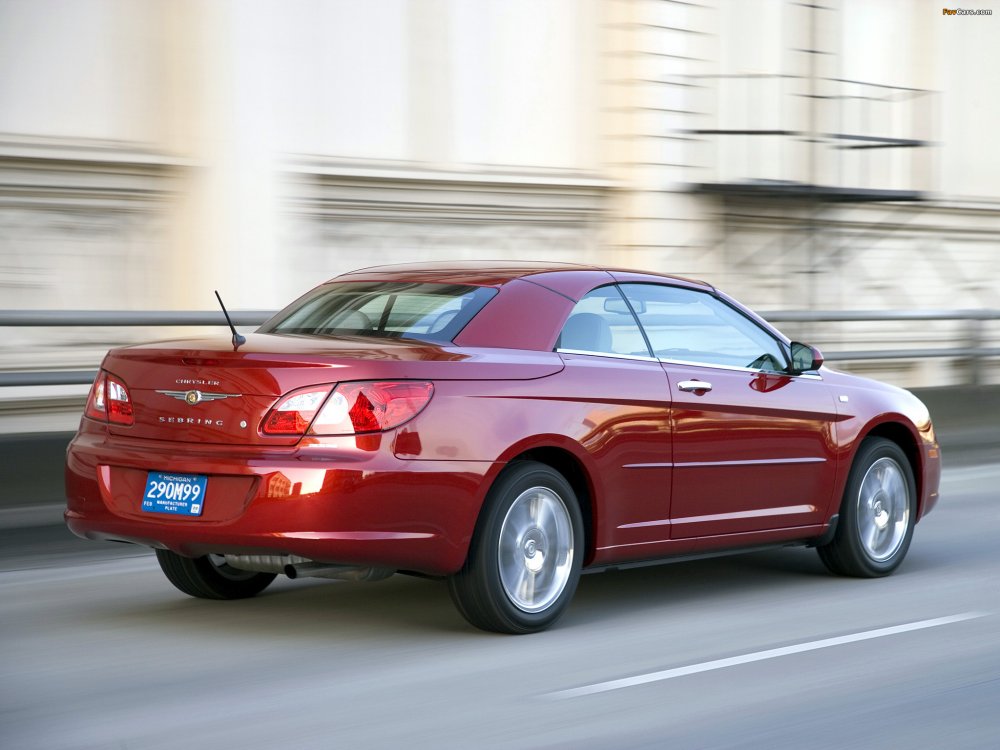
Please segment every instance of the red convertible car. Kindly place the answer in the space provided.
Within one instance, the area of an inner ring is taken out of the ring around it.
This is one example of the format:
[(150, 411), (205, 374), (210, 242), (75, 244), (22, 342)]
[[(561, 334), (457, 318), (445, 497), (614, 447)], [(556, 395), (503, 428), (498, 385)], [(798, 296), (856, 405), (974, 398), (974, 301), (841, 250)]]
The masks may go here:
[(818, 349), (789, 340), (748, 309), (706, 283), (656, 274), (566, 264), (498, 263), (388, 265), (345, 274), (313, 289), (248, 336), (194, 338), (116, 349), (106, 355), (66, 460), (67, 524), (82, 537), (152, 546), (167, 578), (186, 595), (227, 600), (258, 594), (278, 575), (374, 580), (399, 572), (444, 578), (464, 618), (482, 629), (514, 633), (539, 631), (558, 619), (573, 596), (581, 571), (788, 544), (811, 545), (834, 573), (868, 577), (890, 574), (906, 555), (915, 525), (939, 499), (940, 455), (927, 409), (907, 391), (825, 368)]

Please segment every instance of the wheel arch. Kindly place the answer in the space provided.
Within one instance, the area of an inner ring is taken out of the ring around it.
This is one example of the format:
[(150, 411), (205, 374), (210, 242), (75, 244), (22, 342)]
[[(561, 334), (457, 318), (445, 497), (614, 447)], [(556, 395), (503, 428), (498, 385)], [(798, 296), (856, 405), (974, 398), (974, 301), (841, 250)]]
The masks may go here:
[(524, 460), (535, 461), (549, 466), (560, 473), (572, 487), (577, 497), (583, 521), (586, 551), (583, 562), (584, 567), (591, 562), (595, 553), (595, 540), (594, 525), (595, 521), (594, 496), (594, 488), (589, 474), (580, 460), (572, 453), (566, 449), (554, 446), (539, 446), (525, 451), (514, 458), (512, 462)]
[(888, 420), (871, 425), (858, 442), (858, 447), (863, 440), (872, 437), (880, 437), (894, 443), (902, 450), (908, 461), (914, 478), (917, 504), (917, 519), (922, 515), (923, 491), (923, 484), (922, 461), (919, 448), (918, 438), (910, 428), (903, 422), (895, 420)]

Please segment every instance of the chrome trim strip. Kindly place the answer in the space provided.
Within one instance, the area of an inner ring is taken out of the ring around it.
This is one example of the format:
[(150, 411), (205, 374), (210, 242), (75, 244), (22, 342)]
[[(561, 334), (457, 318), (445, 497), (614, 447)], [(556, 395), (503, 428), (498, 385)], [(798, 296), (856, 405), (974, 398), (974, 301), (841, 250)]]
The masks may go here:
[(794, 464), (823, 463), (827, 460), (821, 457), (801, 457), (799, 458), (757, 459), (722, 461), (688, 462), (674, 464), (675, 467), (680, 468), (718, 466), (745, 466), (760, 465), (783, 464)]
[(717, 364), (668, 358), (659, 358), (660, 363), (701, 367), (703, 368), (760, 374), (788, 377), (793, 377), (786, 373), (765, 371), (755, 369), (746, 367)]
[(792, 506), (784, 506), (727, 513), (713, 514), (672, 519), (672, 524), (683, 524), (746, 519), (765, 517), (815, 513), (817, 510), (816, 506), (805, 504)]
[(637, 469), (642, 468), (684, 468), (718, 466), (741, 466), (787, 464), (825, 463), (828, 459), (821, 457), (797, 457), (793, 458), (757, 459), (719, 461), (658, 463), (640, 463), (623, 465), (623, 468)]
[(712, 369), (767, 375), (778, 377), (798, 378), (814, 380), (823, 380), (822, 376), (817, 374), (805, 373), (794, 375), (788, 373), (753, 369), (752, 368), (699, 362), (666, 358), (657, 358), (661, 363)]
[(752, 510), (687, 517), (676, 519), (663, 519), (619, 525), (618, 529), (642, 528), (669, 525), (697, 523), (716, 521), (741, 520), (754, 518), (815, 513), (817, 509), (814, 505), (803, 504), (792, 506), (781, 506), (773, 508), (757, 509)]
[(672, 364), (710, 369), (714, 369), (799, 379), (818, 380), (823, 381), (822, 375), (807, 373), (792, 375), (787, 373), (758, 370), (752, 368), (705, 363), (701, 362), (661, 358), (639, 355), (630, 355), (561, 348), (556, 348), (556, 353), (564, 354), (594, 356), (616, 359), (639, 361), (658, 362), (662, 364)]
[(642, 528), (660, 526), (668, 526), (673, 523), (671, 519), (661, 519), (652, 521), (631, 523), (620, 525), (616, 528), (621, 529)]
[(659, 362), (658, 358), (639, 355), (628, 355), (570, 349), (558, 348), (554, 351), (561, 354), (570, 354), (579, 355), (596, 356), (617, 359), (654, 362)]

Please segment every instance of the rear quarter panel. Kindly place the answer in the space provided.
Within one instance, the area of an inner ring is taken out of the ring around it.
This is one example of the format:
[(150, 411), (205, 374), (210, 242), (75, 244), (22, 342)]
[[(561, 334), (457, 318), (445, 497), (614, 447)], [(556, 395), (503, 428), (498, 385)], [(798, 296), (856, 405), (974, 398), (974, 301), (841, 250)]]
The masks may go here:
[[(437, 381), (434, 397), (427, 409), (398, 431), (396, 455), (414, 460), (493, 461), (493, 471), (485, 477), (484, 486), (488, 487), (508, 462), (523, 453), (536, 448), (558, 448), (573, 456), (588, 477), (595, 548), (606, 546), (611, 542), (638, 544), (667, 539), (668, 527), (628, 528), (631, 523), (667, 517), (671, 482), (668, 390), (666, 378), (657, 362), (634, 362), (600, 357), (565, 355), (567, 368), (555, 375), (528, 381)], [(630, 464), (648, 464), (663, 463), (665, 467), (642, 472), (624, 468)]]

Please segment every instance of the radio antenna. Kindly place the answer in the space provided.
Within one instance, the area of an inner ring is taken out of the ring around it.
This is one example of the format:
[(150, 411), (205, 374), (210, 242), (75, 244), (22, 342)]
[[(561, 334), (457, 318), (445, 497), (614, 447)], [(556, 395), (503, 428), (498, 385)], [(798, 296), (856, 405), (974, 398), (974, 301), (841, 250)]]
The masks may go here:
[(222, 300), (217, 290), (215, 290), (215, 296), (216, 296), (224, 314), (232, 334), (232, 341), (234, 348), (234, 350), (246, 342), (246, 338), (238, 333)]

